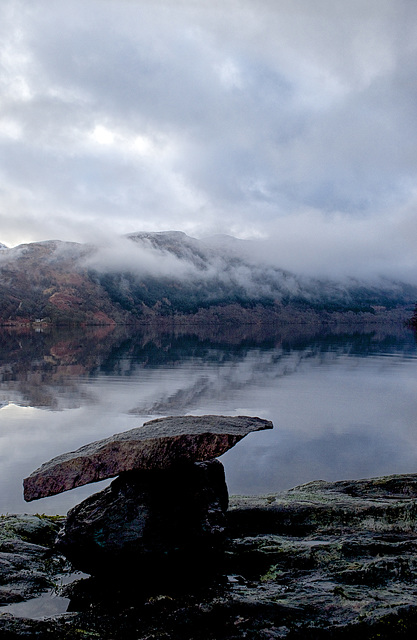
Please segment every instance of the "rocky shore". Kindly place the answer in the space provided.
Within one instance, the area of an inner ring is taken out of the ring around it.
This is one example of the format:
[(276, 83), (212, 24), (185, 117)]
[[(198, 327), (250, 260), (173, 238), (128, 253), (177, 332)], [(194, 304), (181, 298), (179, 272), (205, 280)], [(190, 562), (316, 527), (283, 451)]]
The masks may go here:
[[(313, 482), (282, 493), (266, 496), (230, 497), (226, 518), (226, 540), (223, 555), (212, 574), (198, 569), (185, 580), (165, 581), (162, 573), (149, 583), (144, 583), (138, 566), (133, 574), (106, 579), (106, 571), (99, 577), (83, 577), (63, 586), (67, 580), (77, 578), (70, 564), (56, 549), (54, 539), (65, 522), (62, 518), (5, 515), (0, 517), (0, 636), (4, 640), (21, 638), (123, 640), (259, 639), (282, 638), (292, 639), (363, 638), (373, 639), (414, 638), (417, 626), (417, 474), (341, 482)], [(54, 598), (58, 593), (67, 612), (43, 617), (42, 610), (36, 611), (36, 602)]]

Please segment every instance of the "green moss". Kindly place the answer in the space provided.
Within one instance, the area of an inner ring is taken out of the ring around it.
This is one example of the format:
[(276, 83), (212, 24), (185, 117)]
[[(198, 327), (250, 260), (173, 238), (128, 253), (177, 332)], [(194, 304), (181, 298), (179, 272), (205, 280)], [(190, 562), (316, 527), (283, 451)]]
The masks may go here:
[(284, 576), (284, 572), (280, 569), (278, 565), (272, 565), (266, 573), (260, 577), (260, 581), (262, 582), (266, 582), (273, 581), (280, 577)]
[(64, 519), (62, 516), (32, 515), (7, 515), (0, 515), (0, 540), (9, 540), (18, 538), (24, 541), (50, 547), (53, 543), (61, 524)]
[(65, 519), (65, 516), (59, 515), (58, 514), (54, 515), (49, 515), (44, 513), (40, 514), (38, 513), (33, 514), (40, 519), (49, 521), (52, 523), (63, 523)]

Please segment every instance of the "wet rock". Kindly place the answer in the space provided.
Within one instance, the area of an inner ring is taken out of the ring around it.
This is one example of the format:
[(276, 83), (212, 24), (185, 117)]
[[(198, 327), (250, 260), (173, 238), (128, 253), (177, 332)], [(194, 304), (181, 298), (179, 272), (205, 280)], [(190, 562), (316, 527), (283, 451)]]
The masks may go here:
[(178, 590), (175, 583), (155, 585), (151, 593), (137, 590), (143, 574), (138, 566), (134, 580), (121, 577), (117, 580), (105, 581), (103, 576), (82, 581), (67, 588), (67, 593), (72, 599), (72, 612), (64, 617), (40, 621), (18, 620), (0, 614), (0, 636), (8, 639), (28, 637), (73, 639), (83, 637), (95, 637), (104, 640), (148, 639), (193, 640), (203, 637), (207, 640), (260, 640), (284, 638), (291, 640), (347, 640), (353, 638), (372, 640), (415, 639), (417, 627), (417, 500), (413, 488), (417, 482), (417, 474), (338, 483), (313, 482), (282, 493), (265, 496), (230, 497), (227, 515), (229, 538), (226, 542), (220, 575), (214, 576), (213, 581), (197, 587), (191, 579), (182, 590)]
[(224, 544), (228, 498), (223, 466), (218, 460), (204, 462), (184, 464), (174, 468), (165, 470), (129, 472), (122, 474), (106, 489), (88, 498), (69, 511), (65, 525), (57, 538), (57, 547), (77, 568), (94, 575), (111, 575), (123, 573), (127, 575), (140, 575), (141, 581), (149, 587), (149, 582), (157, 580), (164, 585), (172, 577), (176, 582), (191, 575), (202, 575), (211, 569)]
[[(362, 638), (382, 638), (413, 637), (417, 628), (417, 510), (416, 491), (417, 475), (404, 475), (354, 481), (330, 482), (313, 482), (276, 495), (231, 498), (228, 517), (232, 538), (228, 550), (229, 573), (240, 575), (239, 581), (231, 583), (233, 601), (240, 610), (275, 604), (264, 623), (274, 637), (303, 638), (346, 638), (353, 634)], [(279, 627), (281, 635), (276, 635), (271, 630)]]
[(298, 536), (310, 534), (319, 530), (330, 533), (348, 529), (358, 531), (408, 532), (415, 530), (417, 517), (417, 491), (411, 487), (417, 487), (417, 475), (398, 475), (365, 480), (333, 482), (315, 481), (275, 495), (261, 497), (257, 496), (237, 497), (232, 501), (229, 516), (230, 523), (236, 535), (250, 535), (254, 533), (271, 532)]
[(74, 452), (70, 452), (57, 457), (43, 465), (24, 480), (24, 499), (29, 501), (56, 494), (83, 485), (119, 475), (124, 472), (134, 470), (144, 470), (167, 469), (182, 462), (192, 462), (208, 460), (220, 456), (250, 432), (272, 428), (272, 422), (255, 417), (240, 416), (236, 417), (214, 416), (175, 416), (149, 421), (142, 426), (84, 446)]
[(63, 559), (52, 552), (50, 546), (56, 535), (63, 518), (52, 519), (26, 515), (2, 515), (0, 519), (0, 614), (1, 606), (31, 598), (40, 592), (52, 587), (56, 579), (57, 574), (65, 570)]
[(6, 515), (0, 515), (0, 545), (11, 541), (22, 540), (36, 544), (47, 545), (55, 539), (57, 529), (64, 520), (63, 516), (44, 516), (23, 514), (19, 515), (8, 514)]

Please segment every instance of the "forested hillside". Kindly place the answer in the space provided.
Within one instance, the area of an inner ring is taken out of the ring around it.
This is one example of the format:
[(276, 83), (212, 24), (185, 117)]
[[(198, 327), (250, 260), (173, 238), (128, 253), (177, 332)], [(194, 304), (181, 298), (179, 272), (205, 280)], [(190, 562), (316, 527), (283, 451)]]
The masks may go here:
[(286, 322), (359, 314), (378, 315), (396, 311), (411, 314), (417, 295), (417, 287), (383, 278), (373, 283), (351, 278), (338, 281), (300, 276), (254, 259), (250, 253), (250, 245), (241, 246), (234, 238), (197, 240), (178, 232), (138, 233), (116, 239), (105, 246), (50, 241), (23, 245), (10, 249), (2, 246), (0, 254), (0, 320), (2, 324), (17, 324), (42, 321), (57, 324), (95, 324), (151, 322), (157, 319), (184, 321), (193, 319), (199, 321), (268, 322), (280, 319)]

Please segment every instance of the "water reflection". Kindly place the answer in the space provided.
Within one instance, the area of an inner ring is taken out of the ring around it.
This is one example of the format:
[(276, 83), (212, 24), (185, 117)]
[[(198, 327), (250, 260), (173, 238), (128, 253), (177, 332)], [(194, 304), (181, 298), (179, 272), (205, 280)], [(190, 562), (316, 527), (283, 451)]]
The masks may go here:
[(34, 512), (61, 513), (108, 482), (86, 487), (26, 505), (22, 500), (21, 479), (53, 456), (99, 438), (137, 426), (148, 419), (162, 415), (189, 413), (246, 414), (271, 419), (276, 427), (273, 431), (250, 435), (223, 457), (230, 491), (236, 493), (260, 493), (277, 490), (318, 478), (336, 479), (415, 471), (417, 467), (417, 369), (416, 346), (413, 333), (399, 327), (370, 328), (347, 332), (345, 326), (319, 333), (306, 326), (263, 330), (250, 326), (237, 331), (227, 328), (220, 334), (209, 327), (194, 330), (193, 334), (161, 334), (151, 330), (133, 333), (125, 328), (105, 328), (41, 333), (0, 331), (0, 481), (1, 487), (0, 512)]

